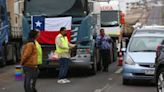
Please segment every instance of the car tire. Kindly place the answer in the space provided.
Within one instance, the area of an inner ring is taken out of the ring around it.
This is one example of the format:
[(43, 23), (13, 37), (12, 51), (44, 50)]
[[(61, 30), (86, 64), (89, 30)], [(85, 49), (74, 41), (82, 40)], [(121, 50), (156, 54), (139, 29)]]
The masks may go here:
[(157, 80), (156, 78), (157, 82), (156, 80), (157, 87), (156, 85), (157, 89), (157, 92), (163, 92), (164, 90), (164, 85), (163, 87), (164, 83), (164, 68), (162, 69), (160, 69), (157, 75)]
[(131, 82), (130, 81), (129, 79), (124, 79), (123, 77), (122, 83), (123, 85), (127, 85)]

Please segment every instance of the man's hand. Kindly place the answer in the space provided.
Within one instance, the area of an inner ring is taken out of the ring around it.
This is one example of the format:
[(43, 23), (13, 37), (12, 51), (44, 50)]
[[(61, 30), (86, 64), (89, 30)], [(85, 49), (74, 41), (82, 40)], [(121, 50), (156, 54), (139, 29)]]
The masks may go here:
[(71, 44), (70, 42), (69, 46), (70, 48), (74, 48), (78, 45), (74, 44)]

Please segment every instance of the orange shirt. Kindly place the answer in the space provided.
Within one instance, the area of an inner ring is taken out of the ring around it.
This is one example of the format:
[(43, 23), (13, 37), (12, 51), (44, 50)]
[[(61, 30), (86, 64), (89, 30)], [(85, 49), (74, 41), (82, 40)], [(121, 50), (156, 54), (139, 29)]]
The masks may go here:
[(23, 47), (23, 48), (21, 56), (21, 64), (22, 66), (35, 67), (33, 68), (37, 67), (38, 63), (37, 65), (37, 49), (34, 43), (35, 42), (30, 42), (26, 43)]

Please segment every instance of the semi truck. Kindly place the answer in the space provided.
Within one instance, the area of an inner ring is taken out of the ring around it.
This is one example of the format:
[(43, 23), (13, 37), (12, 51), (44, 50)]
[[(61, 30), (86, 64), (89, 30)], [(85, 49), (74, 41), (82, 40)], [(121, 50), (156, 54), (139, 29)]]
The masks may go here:
[(7, 10), (6, 0), (0, 0), (0, 66), (5, 66), (7, 64), (13, 64), (17, 62), (18, 61), (19, 61), (20, 52), (18, 48), (19, 48), (20, 44), (19, 46), (20, 43), (18, 39), (13, 37), (15, 36), (13, 34), (12, 36), (12, 31), (13, 31), (10, 24), (10, 17)]
[[(30, 32), (32, 26), (32, 22), (31, 18), (34, 16), (41, 16), (45, 18), (55, 18), (68, 17), (72, 17), (70, 40), (71, 43), (77, 44), (77, 48), (71, 52), (71, 59), (72, 61), (70, 66), (74, 68), (84, 67), (90, 69), (92, 74), (96, 74), (97, 68), (97, 57), (95, 45), (95, 38), (97, 31), (100, 27), (100, 18), (100, 11), (96, 10), (95, 11), (95, 6), (96, 2), (91, 0), (41, 0), (43, 1), (37, 0), (25, 0), (24, 3), (23, 20), (22, 24), (23, 30), (23, 41), (26, 41), (28, 37), (28, 33)], [(43, 63), (40, 67), (41, 71), (42, 70), (50, 68), (57, 68), (59, 64), (48, 59), (48, 54), (53, 50), (55, 50), (55, 44), (47, 44), (41, 43), (42, 48), (43, 52)]]

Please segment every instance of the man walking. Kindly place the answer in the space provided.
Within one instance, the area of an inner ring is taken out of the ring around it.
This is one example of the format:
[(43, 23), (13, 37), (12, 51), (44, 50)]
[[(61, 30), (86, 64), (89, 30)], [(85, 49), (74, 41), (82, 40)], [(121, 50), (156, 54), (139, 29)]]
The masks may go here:
[(64, 27), (63, 26), (60, 30), (60, 32), (57, 36), (55, 40), (56, 42), (56, 51), (55, 51), (59, 56), (60, 59), (59, 60), (60, 65), (59, 74), (59, 81), (58, 79), (57, 83), (61, 83), (61, 84), (70, 82), (70, 80), (66, 79), (67, 74), (69, 66), (70, 58), (69, 60), (70, 56), (70, 51), (69, 53), (70, 48), (72, 48), (76, 46), (74, 45), (69, 43), (66, 35), (66, 28)]
[(108, 68), (110, 61), (110, 54), (111, 42), (111, 38), (109, 36), (105, 35), (104, 29), (100, 29), (100, 35), (97, 36), (96, 41), (96, 45), (99, 50), (100, 54), (101, 61), (100, 59), (99, 63), (100, 61), (100, 65), (102, 60), (103, 71), (105, 72), (108, 72)]

